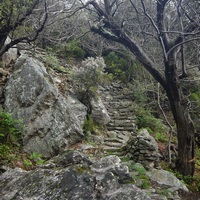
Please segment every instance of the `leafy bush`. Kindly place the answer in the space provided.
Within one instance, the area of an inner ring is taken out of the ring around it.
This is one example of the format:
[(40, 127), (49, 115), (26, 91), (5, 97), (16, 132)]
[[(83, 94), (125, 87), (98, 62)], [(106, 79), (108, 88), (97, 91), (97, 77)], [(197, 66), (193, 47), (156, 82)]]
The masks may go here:
[(15, 156), (18, 152), (20, 149), (22, 145), (22, 144), (23, 124), (21, 120), (17, 120), (13, 119), (11, 115), (8, 113), (4, 112), (0, 112), (0, 165), (5, 164), (9, 162), (13, 159), (16, 159), (17, 156)]
[(166, 134), (158, 132), (156, 132), (155, 134), (154, 132), (154, 137), (156, 141), (165, 142), (165, 143), (169, 141), (169, 136), (166, 135)]
[(83, 128), (83, 129), (86, 134), (88, 131), (92, 133), (93, 132), (94, 132), (95, 127), (94, 122), (91, 116), (89, 115), (87, 115), (87, 118), (84, 123)]
[(136, 121), (139, 129), (140, 128), (147, 128), (153, 132), (161, 132), (166, 131), (166, 127), (165, 127), (160, 119), (156, 118), (152, 115), (151, 110), (146, 108), (146, 109), (143, 107), (137, 106), (135, 107), (136, 117), (137, 115)]
[(23, 132), (23, 128), (22, 121), (20, 120), (16, 120), (12, 118), (11, 114), (4, 112), (0, 112), (0, 143), (2, 143), (10, 145), (19, 145), (19, 142), (20, 144), (22, 138), (21, 137)]
[(108, 55), (104, 57), (107, 68), (108, 73), (114, 74), (113, 75), (114, 77), (119, 79), (125, 82), (130, 81), (134, 73), (133, 65), (131, 61), (132, 61), (130, 57), (126, 56), (125, 54), (121, 54), (119, 55), (116, 53), (112, 51)]
[(72, 40), (72, 41), (66, 44), (65, 49), (65, 53), (67, 57), (70, 57), (82, 60), (84, 57), (85, 59), (86, 52), (82, 49), (80, 44), (79, 44), (77, 40)]
[(132, 98), (134, 102), (140, 105), (144, 106), (144, 103), (145, 105), (148, 101), (148, 97), (146, 89), (142, 84), (143, 83), (138, 82), (134, 82), (134, 85), (133, 83), (131, 87), (130, 85), (132, 92)]
[(200, 93), (194, 92), (192, 94), (191, 92), (190, 99), (192, 101), (194, 101), (199, 102), (200, 105), (200, 97)]
[(44, 164), (45, 160), (43, 159), (42, 158), (42, 154), (34, 153), (33, 151), (33, 153), (29, 155), (30, 161), (31, 159), (33, 163), (34, 162), (36, 165), (40, 165)]
[(91, 98), (96, 98), (98, 86), (100, 85), (104, 85), (109, 83), (112, 77), (106, 73), (104, 73), (105, 63), (103, 58), (99, 57), (95, 58), (88, 58), (84, 61), (82, 63), (82, 67), (76, 69), (72, 75), (72, 79), (75, 86), (74, 87), (76, 94), (80, 101), (88, 107), (89, 115), (90, 113), (90, 102)]
[(61, 66), (59, 61), (57, 57), (55, 52), (50, 48), (48, 48), (47, 51), (47, 56), (46, 56), (44, 61), (46, 66), (47, 67), (48, 67), (52, 69), (57, 69), (61, 67), (59, 66)]

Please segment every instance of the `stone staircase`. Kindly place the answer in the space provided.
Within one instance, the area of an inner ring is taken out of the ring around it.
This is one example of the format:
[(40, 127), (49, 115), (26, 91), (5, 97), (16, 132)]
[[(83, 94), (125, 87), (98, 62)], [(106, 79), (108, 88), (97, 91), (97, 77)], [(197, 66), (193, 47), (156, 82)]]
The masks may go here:
[(111, 120), (107, 126), (107, 132), (102, 145), (102, 148), (107, 151), (111, 151), (116, 152), (121, 150), (126, 144), (130, 137), (134, 132), (137, 129), (135, 121), (135, 117), (132, 106), (131, 93), (127, 90), (125, 90), (126, 85), (125, 87), (121, 82), (113, 82), (110, 87), (105, 88), (101, 88), (100, 93), (101, 98), (106, 108), (111, 119)]

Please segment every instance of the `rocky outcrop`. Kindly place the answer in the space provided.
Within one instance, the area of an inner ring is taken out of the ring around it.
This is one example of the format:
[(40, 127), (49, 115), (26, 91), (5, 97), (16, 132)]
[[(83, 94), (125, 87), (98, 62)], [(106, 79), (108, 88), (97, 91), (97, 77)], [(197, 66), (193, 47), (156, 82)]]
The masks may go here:
[(150, 177), (151, 181), (152, 180), (158, 183), (158, 184), (170, 187), (169, 190), (174, 191), (172, 192), (179, 190), (183, 190), (187, 192), (188, 192), (188, 190), (186, 186), (171, 173), (167, 171), (164, 170), (152, 169), (146, 174)]
[(61, 95), (56, 87), (52, 78), (47, 72), (42, 63), (32, 58), (22, 55), (17, 61), (14, 68), (14, 71), (5, 88), (5, 110), (13, 115), (13, 118), (22, 119), (25, 125), (24, 146), (27, 151), (32, 152), (41, 153), (43, 156), (48, 157), (55, 155), (66, 149), (71, 145), (82, 139), (83, 135), (81, 125), (82, 127), (86, 114), (86, 107), (82, 104), (74, 97), (68, 95), (66, 98)]
[[(126, 164), (122, 163), (119, 157), (113, 155), (101, 158), (97, 161), (88, 157), (84, 154), (77, 151), (69, 151), (71, 152), (66, 152), (50, 160), (45, 164), (31, 171), (25, 171), (19, 168), (13, 169), (9, 169), (0, 176), (0, 199), (5, 200), (12, 200), (29, 199), (40, 200), (45, 199), (52, 200), (56, 199), (63, 200), (67, 199), (72, 200), (82, 199), (87, 200), (164, 200), (171, 199), (180, 200), (179, 193), (180, 190), (187, 192), (189, 192), (185, 185), (178, 180), (172, 173), (162, 170), (158, 170), (154, 169), (150, 171), (146, 171), (141, 164), (137, 163), (128, 167), (132, 168), (130, 173)], [(152, 181), (152, 185), (147, 188), (139, 189), (139, 183), (148, 180), (144, 176), (149, 176)], [(166, 195), (161, 194), (161, 190), (165, 191)], [(136, 178), (138, 173), (141, 179)], [(143, 170), (143, 176), (140, 175)]]
[(99, 98), (95, 99), (94, 97), (91, 101), (92, 111), (91, 116), (93, 120), (97, 123), (101, 125), (107, 125), (110, 121), (110, 117), (107, 110), (104, 105), (101, 99)]
[(21, 199), (30, 199), (39, 200), (43, 199), (54, 200), (56, 199), (63, 200), (67, 199), (72, 200), (82, 199), (87, 200), (129, 200), (127, 199), (136, 200), (151, 200), (151, 198), (146, 195), (145, 192), (133, 185), (125, 182), (131, 178), (127, 167), (123, 165), (118, 157), (114, 156), (110, 156), (103, 158), (96, 162), (95, 161), (91, 161), (79, 152), (75, 152), (62, 157), (57, 164), (49, 164), (30, 172), (23, 171), (19, 169), (10, 170), (1, 175), (0, 180), (0, 197), (2, 200)]

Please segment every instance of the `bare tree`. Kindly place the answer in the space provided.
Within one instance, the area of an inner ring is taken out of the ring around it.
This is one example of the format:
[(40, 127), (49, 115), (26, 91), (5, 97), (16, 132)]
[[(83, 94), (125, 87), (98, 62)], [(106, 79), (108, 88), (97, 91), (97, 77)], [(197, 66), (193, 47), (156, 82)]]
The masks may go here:
[[(3, 0), (1, 1), (0, 12), (0, 56), (2, 56), (8, 49), (21, 42), (28, 43), (32, 42), (36, 40), (39, 34), (44, 28), (48, 15), (47, 8), (47, 4), (46, 0), (35, 0), (31, 1), (27, 0), (14, 0), (16, 1), (8, 0)], [(4, 45), (5, 41), (8, 36), (9, 36), (11, 40), (8, 44)]]
[[(200, 39), (200, 25), (199, 10), (200, 6), (198, 1), (178, 0), (155, 0), (148, 1), (142, 0), (138, 1), (134, 0), (91, 0), (84, 5), (88, 5), (87, 9), (96, 14), (94, 18), (90, 18), (91, 30), (107, 39), (115, 41), (122, 44), (131, 51), (144, 67), (164, 89), (170, 102), (172, 112), (176, 123), (178, 143), (178, 158), (177, 167), (180, 173), (184, 175), (193, 175), (195, 167), (194, 136), (194, 126), (188, 109), (189, 101), (182, 91), (180, 79), (186, 77), (185, 54), (186, 49), (185, 45), (192, 41)], [(179, 62), (178, 62), (177, 52), (181, 53), (182, 62)], [(179, 63), (183, 66), (179, 66), (178, 63)]]

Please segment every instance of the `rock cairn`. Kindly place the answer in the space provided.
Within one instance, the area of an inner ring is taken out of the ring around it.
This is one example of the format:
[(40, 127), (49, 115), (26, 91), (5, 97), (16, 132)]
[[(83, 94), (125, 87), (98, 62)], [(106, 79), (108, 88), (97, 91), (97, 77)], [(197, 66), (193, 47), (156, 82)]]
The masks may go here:
[(142, 164), (146, 167), (148, 168), (157, 167), (159, 163), (161, 156), (159, 153), (158, 149), (158, 145), (154, 138), (152, 137), (146, 129), (143, 129), (136, 134), (132, 134), (132, 136), (127, 145), (125, 148), (128, 155), (131, 159)]

